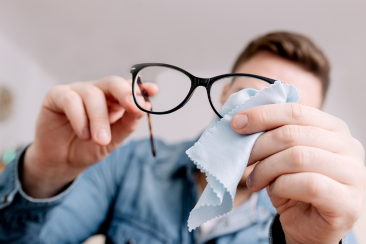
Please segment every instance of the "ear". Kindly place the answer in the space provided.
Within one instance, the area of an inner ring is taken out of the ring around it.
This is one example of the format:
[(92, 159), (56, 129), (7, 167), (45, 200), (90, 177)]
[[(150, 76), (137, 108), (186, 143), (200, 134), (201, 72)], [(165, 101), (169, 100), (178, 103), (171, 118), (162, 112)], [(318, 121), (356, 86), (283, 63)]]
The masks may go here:
[(231, 84), (232, 83), (228, 83), (224, 85), (221, 96), (220, 101), (223, 106), (224, 104), (228, 98), (228, 94)]

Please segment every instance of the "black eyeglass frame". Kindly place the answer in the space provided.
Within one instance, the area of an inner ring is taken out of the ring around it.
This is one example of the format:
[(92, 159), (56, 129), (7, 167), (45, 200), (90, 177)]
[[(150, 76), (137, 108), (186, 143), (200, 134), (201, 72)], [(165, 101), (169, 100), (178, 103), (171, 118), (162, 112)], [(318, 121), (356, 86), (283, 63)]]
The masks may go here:
[[(248, 77), (258, 79), (266, 82), (272, 85), (276, 80), (269, 78), (257, 75), (244, 73), (237, 73), (225, 74), (217, 76), (210, 78), (203, 78), (197, 77), (182, 69), (178, 67), (172, 65), (161, 63), (143, 63), (141, 64), (137, 64), (132, 66), (130, 70), (132, 77), (132, 92), (134, 101), (138, 108), (143, 111), (147, 113), (160, 115), (167, 114), (174, 112), (183, 107), (190, 99), (194, 92), (197, 87), (202, 86), (206, 88), (207, 93), (209, 101), (211, 107), (219, 118), (223, 118), (215, 108), (212, 102), (211, 97), (211, 93), (210, 93), (213, 83), (219, 80), (230, 77)], [(191, 82), (191, 87), (187, 95), (181, 103), (172, 109), (162, 112), (157, 112), (145, 109), (140, 106), (137, 101), (135, 94), (135, 84), (137, 80), (138, 73), (143, 69), (149, 67), (165, 67), (173, 69), (179, 71), (183, 73), (190, 78)]]

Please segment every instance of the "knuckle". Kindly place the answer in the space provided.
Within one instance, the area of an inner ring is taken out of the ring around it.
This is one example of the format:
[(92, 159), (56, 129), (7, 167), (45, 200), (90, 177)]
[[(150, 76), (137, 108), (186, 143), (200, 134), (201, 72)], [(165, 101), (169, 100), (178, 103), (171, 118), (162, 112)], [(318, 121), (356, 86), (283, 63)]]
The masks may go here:
[(277, 135), (275, 135), (277, 140), (286, 144), (295, 144), (299, 139), (301, 135), (299, 126), (291, 125), (284, 125), (286, 126), (282, 126), (278, 131)]
[(309, 194), (312, 199), (317, 199), (321, 197), (322, 195), (322, 185), (319, 181), (318, 177), (315, 176), (317, 175), (311, 175), (307, 178), (307, 182), (306, 187), (307, 185), (307, 190)]
[(300, 104), (294, 103), (290, 103), (288, 107), (287, 105), (287, 116), (293, 119), (297, 120), (301, 120), (303, 118), (305, 111), (303, 110), (305, 110)]
[(291, 148), (290, 155), (291, 162), (293, 166), (296, 170), (301, 170), (305, 168), (307, 163), (309, 160), (309, 153), (307, 148), (299, 146), (296, 146)]
[(112, 91), (116, 91), (120, 92), (125, 91), (131, 91), (131, 84), (127, 81), (122, 78), (117, 76), (113, 76), (112, 78), (108, 79), (105, 81), (109, 90)]
[(85, 97), (90, 97), (92, 98), (101, 94), (103, 94), (103, 92), (98, 88), (93, 85), (89, 85), (85, 87), (83, 91)]
[(74, 92), (70, 91), (68, 91), (64, 93), (64, 105), (66, 106), (73, 105), (75, 102), (80, 101), (80, 97)]
[(276, 192), (284, 192), (286, 191), (287, 181), (286, 177), (283, 175), (280, 176), (276, 179), (274, 183), (275, 185), (274, 190), (273, 188), (273, 193), (276, 194)]
[(264, 162), (260, 162), (255, 166), (253, 174), (254, 172), (255, 174), (255, 178), (262, 179), (265, 175), (265, 166)]
[(115, 80), (110, 80), (106, 82), (108, 83), (107, 84), (110, 90), (120, 90), (121, 84), (123, 82)]
[(43, 101), (43, 105), (48, 106), (51, 104), (55, 105), (55, 98), (58, 97), (60, 96), (58, 95), (65, 93), (69, 88), (68, 89), (67, 85), (57, 85), (49, 90), (45, 97)]
[(264, 108), (263, 107), (260, 109), (259, 118), (260, 122), (264, 124), (269, 120), (269, 116), (268, 111)]
[(51, 91), (48, 92), (48, 94), (52, 94), (62, 92), (66, 90), (67, 88), (67, 86), (65, 85), (59, 85), (55, 86), (49, 90)]

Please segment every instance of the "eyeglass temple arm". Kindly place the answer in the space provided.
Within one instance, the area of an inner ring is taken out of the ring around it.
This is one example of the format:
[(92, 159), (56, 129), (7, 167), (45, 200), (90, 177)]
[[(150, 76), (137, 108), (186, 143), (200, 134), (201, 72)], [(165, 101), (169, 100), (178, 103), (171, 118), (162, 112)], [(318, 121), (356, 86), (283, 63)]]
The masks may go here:
[[(155, 145), (153, 137), (151, 121), (150, 115), (151, 114), (147, 113), (148, 119), (149, 129), (150, 135), (151, 147), (153, 156), (156, 157), (156, 152)], [(137, 83), (140, 89), (141, 93), (144, 98), (145, 102), (149, 102), (151, 105), (151, 103), (148, 97), (148, 94), (141, 80), (141, 76), (139, 75), (137, 78)], [(152, 111), (152, 106), (150, 110)]]

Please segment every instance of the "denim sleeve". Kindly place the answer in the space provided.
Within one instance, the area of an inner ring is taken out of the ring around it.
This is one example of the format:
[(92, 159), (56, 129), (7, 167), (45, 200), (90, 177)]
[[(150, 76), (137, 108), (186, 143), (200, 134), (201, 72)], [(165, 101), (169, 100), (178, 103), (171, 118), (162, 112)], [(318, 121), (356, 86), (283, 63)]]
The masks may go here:
[(35, 199), (27, 195), (22, 189), (21, 183), (19, 179), (18, 168), (22, 168), (23, 157), (25, 149), (11, 162), (7, 165), (0, 177), (0, 243), (80, 243), (92, 235), (100, 232), (107, 218), (109, 209), (112, 204), (117, 191), (123, 179), (130, 160), (131, 148), (134, 143), (131, 143), (116, 150), (104, 160), (90, 167), (83, 173), (70, 185), (59, 194), (51, 198), (45, 199)]
[[(286, 243), (285, 238), (284, 232), (283, 231), (282, 226), (279, 220), (280, 215), (277, 214), (274, 218), (271, 225), (270, 229), (269, 238), (269, 243), (272, 244), (281, 244)], [(358, 243), (354, 234), (353, 230), (352, 230), (341, 240), (340, 240), (339, 244), (356, 244)]]

